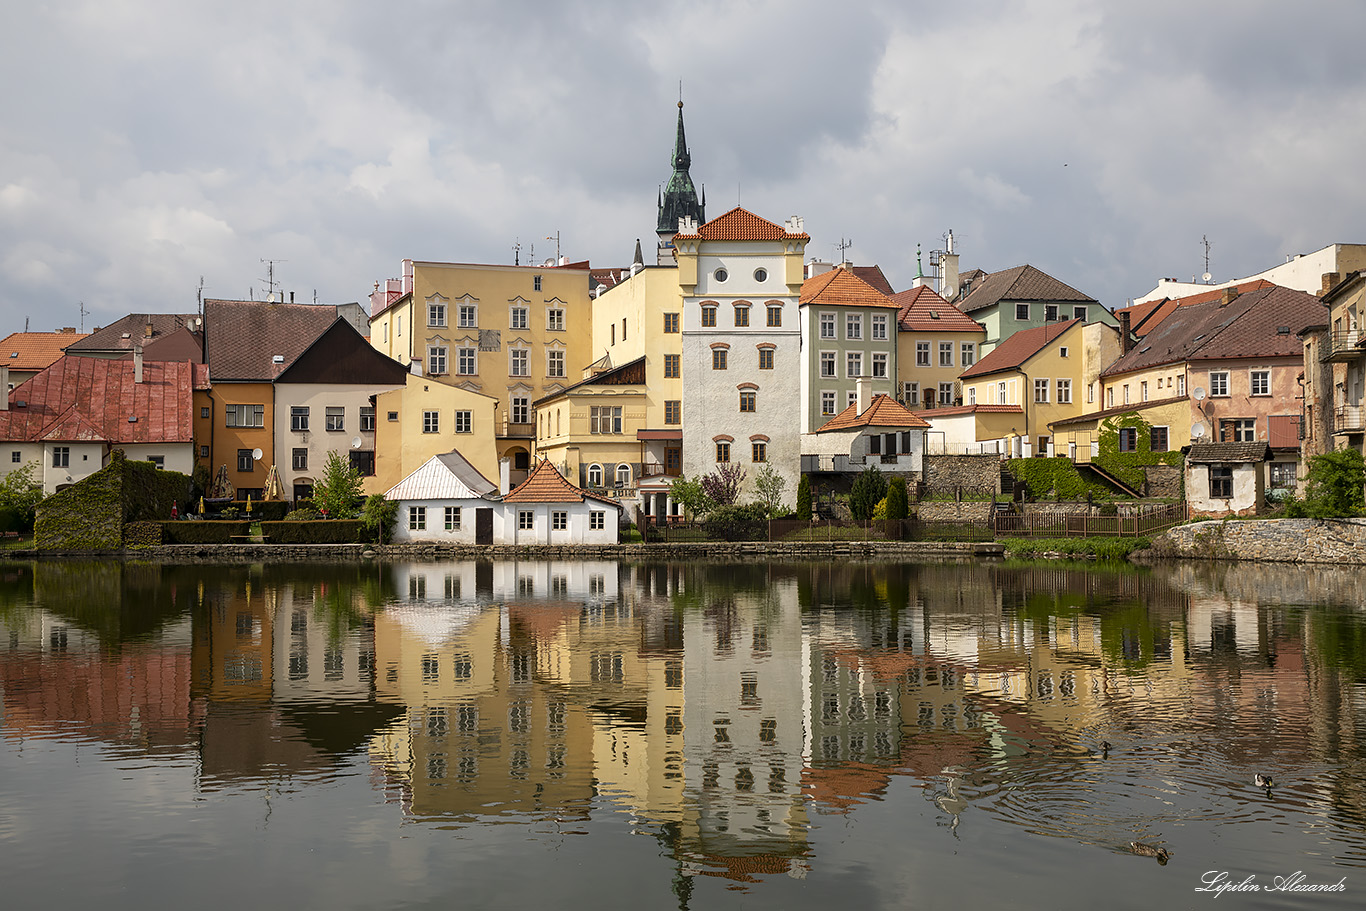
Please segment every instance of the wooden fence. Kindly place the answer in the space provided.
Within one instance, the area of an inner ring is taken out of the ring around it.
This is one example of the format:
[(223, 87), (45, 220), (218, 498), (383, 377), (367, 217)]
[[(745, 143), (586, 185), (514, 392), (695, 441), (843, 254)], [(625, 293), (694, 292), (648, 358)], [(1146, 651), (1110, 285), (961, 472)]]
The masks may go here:
[(1065, 538), (1070, 537), (1146, 537), (1159, 534), (1189, 518), (1188, 504), (1183, 503), (1145, 506), (1128, 515), (1100, 516), (1085, 514), (1031, 514), (997, 513), (994, 524), (996, 536)]

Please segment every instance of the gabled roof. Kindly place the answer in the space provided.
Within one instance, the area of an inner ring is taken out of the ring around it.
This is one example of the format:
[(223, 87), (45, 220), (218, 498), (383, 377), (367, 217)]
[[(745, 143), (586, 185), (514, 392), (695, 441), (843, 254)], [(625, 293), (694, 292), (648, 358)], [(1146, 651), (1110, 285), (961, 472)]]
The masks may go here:
[(865, 266), (853, 265), (849, 268), (857, 276), (884, 294), (890, 297), (894, 295), (894, 290), (878, 264)]
[(700, 226), (696, 234), (690, 235), (679, 233), (675, 237), (694, 238), (710, 241), (772, 241), (790, 238), (810, 238), (805, 232), (794, 234), (790, 233), (783, 227), (768, 221), (738, 206), (728, 212)]
[(852, 403), (845, 409), (815, 431), (817, 433), (848, 430), (864, 427), (882, 427), (925, 428), (930, 427), (929, 423), (912, 413), (894, 399), (885, 394), (878, 394), (861, 414), (857, 410), (857, 403)]
[(1107, 419), (1113, 416), (1132, 413), (1141, 413), (1147, 410), (1163, 407), (1175, 403), (1188, 401), (1189, 397), (1185, 395), (1175, 396), (1132, 403), (1125, 405), (1111, 407), (1049, 422), (1049, 427), (1060, 427), (1074, 425), (1082, 425)]
[(960, 375), (961, 380), (1018, 368), (1049, 344), (1073, 328), (1084, 325), (1078, 320), (1062, 320), (1037, 327), (1018, 331), (1009, 336), (988, 354)]
[(1295, 335), (1308, 325), (1324, 322), (1323, 305), (1317, 298), (1304, 292), (1273, 285), (1239, 295), (1227, 304), (1222, 298), (1178, 307), (1147, 334), (1139, 344), (1100, 373), (1102, 377), (1120, 375), (1163, 365), (1190, 361), (1244, 358), (1303, 358), (1302, 341)]
[(531, 404), (538, 405), (562, 396), (586, 386), (598, 385), (613, 386), (627, 386), (638, 385), (643, 387), (646, 382), (645, 365), (645, 357), (642, 357), (617, 367), (599, 372), (571, 385), (550, 393)]
[(167, 314), (161, 313), (139, 314), (134, 313), (124, 317), (108, 326), (99, 329), (67, 347), (67, 354), (86, 354), (113, 352), (130, 352), (138, 345), (145, 346), (188, 325), (198, 318), (198, 314)]
[(897, 303), (846, 268), (838, 267), (803, 281), (799, 300), (800, 304), (812, 303), (829, 305), (897, 308)]
[(931, 422), (936, 418), (952, 417), (972, 414), (1001, 413), (1023, 413), (1022, 407), (1018, 405), (974, 404), (955, 406), (938, 407), (931, 409), (923, 409), (915, 414)]
[(384, 494), (388, 500), (426, 500), (497, 499), (498, 486), (486, 478), (456, 450), (447, 453), (435, 455)]
[(276, 377), (276, 383), (306, 383), (371, 386), (377, 391), (383, 387), (395, 387), (405, 385), (409, 374), (403, 365), (374, 348), (348, 320), (339, 316)]
[(526, 480), (502, 499), (507, 503), (550, 503), (583, 502), (588, 498), (621, 508), (619, 504), (590, 495), (571, 483), (560, 474), (548, 460), (540, 460)]
[(0, 341), (0, 362), (12, 370), (36, 372), (45, 368), (61, 357), (65, 347), (88, 337), (89, 335), (63, 331), (59, 332), (15, 332)]
[(926, 284), (893, 295), (891, 299), (900, 306), (897, 319), (899, 329), (903, 331), (921, 331), (986, 332), (986, 328), (945, 300)]
[(336, 305), (291, 304), (256, 301), (205, 300), (204, 305), (205, 318), (206, 359), (213, 382), (235, 381), (272, 382), (338, 318)]
[[(1163, 298), (1117, 309), (1115, 313), (1117, 319), (1121, 313), (1129, 313), (1131, 330), (1138, 337), (1143, 337), (1178, 307), (1219, 300), (1226, 289), (1218, 288), (1178, 298)], [(1273, 287), (1273, 283), (1264, 279), (1258, 279), (1233, 286), (1239, 294), (1261, 289)]]
[(1244, 442), (1240, 443), (1194, 443), (1188, 448), (1187, 461), (1195, 463), (1252, 462), (1268, 461), (1271, 457), (1270, 446), (1265, 442)]
[(969, 314), (1001, 302), (1021, 302), (1044, 301), (1072, 302), (1092, 304), (1099, 302), (1030, 265), (1026, 264), (991, 274), (979, 282), (959, 306), (962, 311)]
[(13, 442), (101, 440), (113, 443), (188, 443), (193, 440), (192, 399), (196, 379), (202, 379), (202, 366), (178, 362), (155, 362), (143, 364), (143, 383), (135, 383), (135, 366), (131, 360), (65, 356), (9, 393), (10, 408), (0, 413), (0, 439)]

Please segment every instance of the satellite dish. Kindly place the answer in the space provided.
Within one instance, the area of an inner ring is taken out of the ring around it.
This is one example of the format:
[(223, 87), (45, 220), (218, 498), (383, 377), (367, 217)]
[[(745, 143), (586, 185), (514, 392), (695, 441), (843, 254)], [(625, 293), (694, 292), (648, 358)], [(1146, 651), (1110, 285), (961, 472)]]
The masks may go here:
[(258, 461), (263, 457), (263, 452), (261, 448), (257, 448), (252, 451), (252, 455), (253, 459)]
[(1197, 401), (1203, 401), (1207, 396), (1206, 390), (1202, 387), (1196, 387), (1193, 391), (1193, 398)]
[(350, 445), (352, 449), (358, 449), (362, 446), (363, 442), (361, 437), (357, 436), (351, 440)]
[(1212, 278), (1212, 274), (1208, 272), (1205, 272), (1202, 277), (1204, 282), (1209, 283)]
[(1191, 435), (1192, 439), (1202, 439), (1205, 433), (1205, 426), (1201, 423), (1196, 423), (1191, 426)]

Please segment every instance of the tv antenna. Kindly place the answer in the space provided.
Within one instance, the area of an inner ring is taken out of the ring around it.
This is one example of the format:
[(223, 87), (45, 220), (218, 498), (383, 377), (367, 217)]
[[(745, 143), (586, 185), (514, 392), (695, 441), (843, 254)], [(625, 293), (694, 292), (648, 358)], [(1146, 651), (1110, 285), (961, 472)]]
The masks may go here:
[(852, 247), (852, 240), (841, 237), (839, 243), (833, 245), (840, 251), (840, 261), (841, 263), (845, 262), (846, 251)]
[(202, 318), (203, 312), (203, 298), (202, 294), (204, 286), (204, 276), (201, 275), (199, 285), (197, 291), (197, 305), (198, 313)]
[(84, 307), (83, 301), (79, 301), (78, 304), (80, 320), (80, 329), (79, 331), (83, 333), (83, 326), (84, 316), (90, 312)]
[(514, 265), (520, 265), (520, 252), (521, 246), (519, 238), (516, 238), (514, 245)]
[(263, 259), (259, 261), (268, 264), (268, 276), (265, 280), (267, 284), (267, 300), (271, 301), (275, 300), (276, 282), (274, 278), (274, 264), (281, 262), (288, 262), (284, 260)]
[(1210, 252), (1211, 244), (1206, 235), (1202, 235), (1202, 244), (1204, 248), (1204, 270), (1203, 279), (1206, 283), (1210, 282), (1212, 276), (1210, 270)]
[(560, 231), (557, 230), (554, 236), (546, 236), (545, 240), (554, 240), (556, 244), (556, 248), (555, 265), (559, 265), (560, 259)]

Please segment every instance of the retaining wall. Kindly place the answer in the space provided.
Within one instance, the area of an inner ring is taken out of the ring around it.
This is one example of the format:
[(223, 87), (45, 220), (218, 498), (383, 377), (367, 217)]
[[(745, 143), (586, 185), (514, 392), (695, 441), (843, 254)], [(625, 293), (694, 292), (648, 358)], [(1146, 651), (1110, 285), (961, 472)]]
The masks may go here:
[(1276, 519), (1248, 521), (1205, 521), (1174, 527), (1154, 543), (1156, 555), (1184, 558), (1272, 562), (1345, 564), (1366, 564), (1366, 519)]

